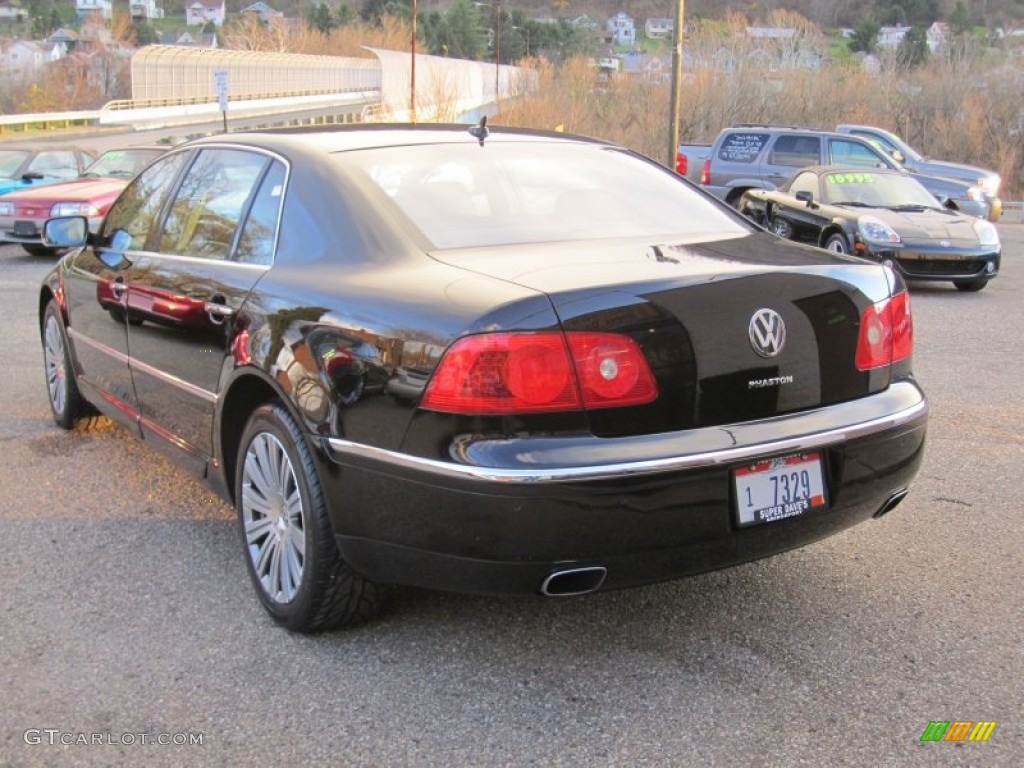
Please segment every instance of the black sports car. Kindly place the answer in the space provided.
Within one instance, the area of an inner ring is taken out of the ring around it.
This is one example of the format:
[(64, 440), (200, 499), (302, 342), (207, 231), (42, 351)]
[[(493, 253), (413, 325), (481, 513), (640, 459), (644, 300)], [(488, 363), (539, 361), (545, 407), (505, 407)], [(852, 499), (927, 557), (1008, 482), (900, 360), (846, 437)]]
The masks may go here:
[(997, 230), (991, 222), (958, 213), (935, 198), (911, 175), (882, 169), (846, 168), (820, 166), (803, 169), (775, 191), (749, 190), (737, 208), (782, 237), (812, 243), (838, 253), (853, 253), (877, 260), (913, 279), (952, 281), (960, 291), (980, 291), (999, 271), (1001, 247)]
[(568, 595), (653, 582), (740, 563), (803, 545), (889, 511), (903, 498), (923, 456), (928, 405), (912, 374), (912, 329), (908, 294), (899, 276), (877, 264), (780, 240), (649, 159), (605, 142), (552, 133), (421, 124), (236, 134), (205, 138), (172, 150), (142, 171), (114, 204), (96, 235), (79, 216), (50, 219), (45, 242), (71, 250), (42, 281), (39, 310), (48, 392), (55, 420), (65, 428), (95, 408), (190, 467), (237, 507), (249, 571), (260, 599), (273, 618), (293, 630), (312, 631), (348, 624), (373, 612), (380, 582), (483, 593)]

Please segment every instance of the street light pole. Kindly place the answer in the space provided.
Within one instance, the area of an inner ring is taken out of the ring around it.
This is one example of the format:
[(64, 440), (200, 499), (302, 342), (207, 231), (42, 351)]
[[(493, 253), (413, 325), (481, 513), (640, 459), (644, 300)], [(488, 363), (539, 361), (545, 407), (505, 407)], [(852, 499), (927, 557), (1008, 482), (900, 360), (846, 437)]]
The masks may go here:
[(500, 62), (501, 58), (500, 53), (501, 38), (502, 6), (499, 1), (496, 6), (498, 15), (497, 19), (495, 45), (495, 101), (497, 105), (500, 101)]
[(672, 73), (671, 88), (668, 168), (675, 169), (679, 148), (681, 95), (682, 57), (682, 46), (684, 23), (684, 0), (677, 0), (676, 9), (676, 16), (673, 33)]
[(411, 51), (410, 74), (410, 119), (413, 124), (417, 122), (416, 113), (416, 49), (417, 27), (417, 0), (412, 0), (411, 39), (410, 49)]
[(501, 28), (502, 6), (500, 0), (496, 2), (489, 2), (486, 0), (480, 0), (473, 4), (478, 7), (486, 6), (491, 8), (493, 12), (497, 12), (497, 19), (495, 25), (494, 47), (495, 51), (495, 99), (496, 105), (500, 100), (500, 52)]

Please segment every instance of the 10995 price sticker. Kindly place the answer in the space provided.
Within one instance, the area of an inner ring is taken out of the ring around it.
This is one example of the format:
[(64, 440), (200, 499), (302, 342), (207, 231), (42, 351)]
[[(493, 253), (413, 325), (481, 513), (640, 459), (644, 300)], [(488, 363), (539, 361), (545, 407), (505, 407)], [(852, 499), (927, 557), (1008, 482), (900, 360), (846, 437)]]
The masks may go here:
[(734, 477), (737, 519), (741, 527), (771, 522), (800, 515), (812, 510), (824, 508), (827, 504), (820, 453), (808, 453), (762, 461), (755, 464), (734, 469)]

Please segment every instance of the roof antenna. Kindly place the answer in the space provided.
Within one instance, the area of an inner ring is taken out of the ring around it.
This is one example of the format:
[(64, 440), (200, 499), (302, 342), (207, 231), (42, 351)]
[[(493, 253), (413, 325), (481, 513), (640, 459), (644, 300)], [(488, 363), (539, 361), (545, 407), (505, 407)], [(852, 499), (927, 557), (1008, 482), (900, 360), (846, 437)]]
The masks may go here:
[(487, 118), (485, 114), (480, 120), (479, 124), (469, 129), (469, 133), (473, 136), (478, 139), (480, 147), (483, 147), (485, 140), (489, 135), (489, 131), (486, 126)]

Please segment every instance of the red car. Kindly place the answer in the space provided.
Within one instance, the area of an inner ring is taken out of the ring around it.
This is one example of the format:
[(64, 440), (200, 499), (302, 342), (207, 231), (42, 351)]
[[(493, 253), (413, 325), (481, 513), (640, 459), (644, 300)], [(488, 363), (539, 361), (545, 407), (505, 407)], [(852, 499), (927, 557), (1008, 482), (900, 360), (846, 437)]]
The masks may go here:
[(167, 150), (161, 147), (129, 147), (106, 151), (82, 172), (81, 176), (72, 180), (25, 188), (0, 197), (0, 242), (20, 243), (27, 252), (33, 255), (55, 255), (57, 251), (42, 245), (40, 235), (43, 223), (52, 216), (80, 215), (88, 217), (90, 229), (95, 232), (111, 204), (134, 176), (151, 161)]

